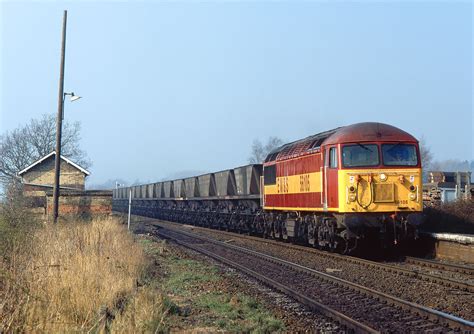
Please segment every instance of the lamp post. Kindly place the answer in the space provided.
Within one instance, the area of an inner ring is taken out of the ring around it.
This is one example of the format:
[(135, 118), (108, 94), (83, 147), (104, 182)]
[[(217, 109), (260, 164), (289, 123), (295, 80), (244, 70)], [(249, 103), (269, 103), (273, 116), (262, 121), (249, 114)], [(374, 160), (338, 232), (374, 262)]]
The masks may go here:
[(71, 102), (75, 101), (80, 98), (73, 93), (64, 93), (64, 76), (65, 60), (66, 38), (67, 12), (68, 11), (64, 10), (63, 20), (61, 52), (59, 85), (58, 106), (56, 130), (55, 169), (54, 187), (53, 196), (53, 219), (54, 223), (57, 223), (58, 215), (58, 210), (60, 187), (60, 171), (61, 149), (62, 125), (62, 121), (64, 117), (64, 100), (67, 95), (71, 96)]
[(66, 96), (70, 96), (70, 101), (73, 102), (79, 100), (81, 97), (74, 94), (74, 92), (69, 93), (65, 92), (62, 95), (61, 108), (61, 112), (59, 116), (58, 114), (57, 121), (56, 150), (55, 159), (55, 185), (53, 195), (53, 215), (54, 223), (57, 223), (58, 215), (59, 202), (60, 190), (60, 164), (61, 148), (62, 126), (62, 121), (64, 118), (64, 103)]
[(60, 70), (59, 87), (58, 110), (57, 117), (56, 134), (55, 167), (55, 178), (54, 182), (53, 203), (53, 219), (54, 223), (57, 223), (58, 213), (59, 186), (60, 170), (61, 137), (62, 125), (63, 111), (64, 99), (65, 95), (63, 94), (64, 82), (65, 53), (66, 41), (66, 30), (67, 16), (67, 12), (65, 9), (63, 19), (62, 40), (61, 55)]

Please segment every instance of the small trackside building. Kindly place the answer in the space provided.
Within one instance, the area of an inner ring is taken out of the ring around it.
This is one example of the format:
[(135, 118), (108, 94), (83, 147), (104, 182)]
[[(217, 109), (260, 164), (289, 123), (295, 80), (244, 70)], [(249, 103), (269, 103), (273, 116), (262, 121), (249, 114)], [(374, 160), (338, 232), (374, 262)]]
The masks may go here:
[[(55, 152), (51, 152), (51, 153), (38, 160), (22, 170), (18, 174), (21, 178), (24, 188), (24, 194), (27, 196), (43, 196), (46, 189), (51, 189), (54, 187), (55, 169)], [(89, 171), (63, 156), (61, 156), (61, 163), (60, 186), (61, 190), (85, 191), (85, 178), (90, 175)]]
[[(60, 190), (59, 215), (77, 215), (86, 216), (100, 214), (110, 214), (112, 206), (112, 192), (108, 190), (95, 191), (85, 190), (85, 182), (90, 172), (76, 163), (61, 155), (60, 170)], [(38, 160), (22, 170), (17, 174), (21, 179), (24, 196), (29, 199), (29, 205), (32, 212), (44, 216), (47, 220), (52, 212), (53, 202), (53, 194), (55, 174), (55, 151)]]

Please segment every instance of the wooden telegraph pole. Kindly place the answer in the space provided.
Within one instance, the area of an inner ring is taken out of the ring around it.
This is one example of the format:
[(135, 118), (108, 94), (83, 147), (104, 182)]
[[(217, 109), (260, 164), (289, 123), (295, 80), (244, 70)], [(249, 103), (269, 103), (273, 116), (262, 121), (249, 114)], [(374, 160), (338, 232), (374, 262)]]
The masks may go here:
[(61, 56), (60, 73), (59, 86), (58, 108), (57, 117), (56, 136), (55, 165), (55, 174), (53, 198), (53, 215), (54, 223), (56, 224), (58, 220), (58, 211), (60, 191), (60, 179), (61, 145), (62, 127), (64, 96), (64, 79), (65, 57), (66, 35), (67, 12), (65, 9), (63, 19), (62, 41)]

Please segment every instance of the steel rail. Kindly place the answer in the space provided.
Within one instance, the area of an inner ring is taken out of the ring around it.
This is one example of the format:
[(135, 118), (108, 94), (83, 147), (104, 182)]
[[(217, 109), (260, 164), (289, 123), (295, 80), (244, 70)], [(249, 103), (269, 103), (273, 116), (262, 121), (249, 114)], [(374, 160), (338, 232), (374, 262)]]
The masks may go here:
[(308, 273), (325, 281), (341, 285), (352, 290), (363, 293), (387, 302), (392, 305), (396, 305), (413, 313), (424, 316), (429, 319), (456, 330), (459, 329), (468, 332), (474, 332), (474, 322), (470, 321), (439, 311), (389, 295), (334, 276), (284, 260), (265, 254), (209, 238), (186, 232), (172, 229), (175, 233), (179, 233), (224, 247), (231, 248), (257, 257), (266, 259), (271, 262), (286, 266), (293, 269)]
[[(267, 242), (277, 246), (297, 250), (302, 250), (328, 258), (331, 258), (361, 265), (373, 268), (381, 269), (385, 271), (423, 280), (425, 281), (437, 283), (444, 286), (470, 292), (474, 292), (474, 285), (464, 282), (428, 273), (424, 273), (410, 269), (405, 269), (400, 267), (368, 260), (346, 255), (342, 255), (319, 250), (310, 247), (278, 242), (278, 241), (256, 237), (248, 235), (244, 235), (231, 232), (223, 231), (219, 230), (218, 233), (240, 238), (253, 240), (261, 242)], [(190, 225), (184, 225), (189, 227), (211, 231), (216, 231), (216, 230), (198, 226)], [(184, 226), (182, 224), (166, 221), (168, 223), (178, 226)], [(471, 269), (473, 268), (465, 267)]]
[(460, 273), (470, 274), (474, 274), (474, 267), (470, 266), (453, 264), (443, 263), (436, 261), (424, 259), (406, 256), (405, 258), (405, 262), (408, 263), (431, 268), (438, 269), (445, 271), (450, 271)]
[[(256, 272), (241, 265), (231, 260), (225, 258), (201, 248), (188, 243), (184, 242), (161, 231), (159, 231), (159, 235), (173, 240), (180, 245), (198, 252), (236, 269), (281, 292), (293, 298), (302, 304), (308, 306), (311, 310), (315, 310), (323, 315), (334, 320), (347, 329), (352, 331), (357, 334), (362, 333), (380, 333), (380, 332), (337, 311), (322, 304), (315, 300), (304, 295), (277, 282), (271, 278)], [(186, 235), (186, 233), (176, 232)]]

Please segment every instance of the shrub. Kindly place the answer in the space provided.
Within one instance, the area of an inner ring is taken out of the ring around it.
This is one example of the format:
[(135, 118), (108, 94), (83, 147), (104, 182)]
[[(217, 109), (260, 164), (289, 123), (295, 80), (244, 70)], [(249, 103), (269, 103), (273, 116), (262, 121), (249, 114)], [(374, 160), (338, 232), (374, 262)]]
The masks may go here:
[(425, 223), (422, 226), (423, 229), (435, 232), (443, 232), (474, 234), (474, 200), (458, 200), (453, 202), (447, 203), (442, 205), (438, 208), (429, 208), (425, 209), (426, 219)]
[(7, 186), (5, 196), (0, 203), (0, 257), (4, 266), (15, 265), (10, 263), (15, 259), (14, 254), (29, 245), (29, 241), (39, 224), (36, 218), (31, 214), (29, 210), (25, 209), (28, 205), (28, 198), (23, 197), (20, 185), (13, 183)]

